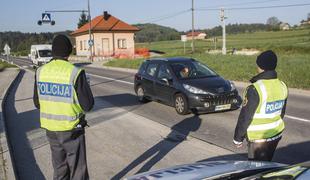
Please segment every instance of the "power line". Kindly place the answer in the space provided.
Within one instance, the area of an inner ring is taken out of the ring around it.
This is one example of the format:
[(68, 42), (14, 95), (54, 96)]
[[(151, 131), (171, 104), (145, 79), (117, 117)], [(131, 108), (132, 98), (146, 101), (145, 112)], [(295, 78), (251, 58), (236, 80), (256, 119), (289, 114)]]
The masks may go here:
[(215, 8), (219, 8), (233, 6), (247, 5), (252, 4), (256, 4), (265, 3), (279, 1), (284, 1), (282, 0), (267, 0), (263, 1), (255, 1), (240, 3), (236, 3), (226, 4), (214, 6), (204, 7), (199, 8), (202, 9), (206, 9)]
[(246, 7), (242, 8), (243, 7), (237, 8), (227, 8), (227, 10), (239, 10), (254, 9), (263, 9), (278, 8), (292, 7), (305, 6), (309, 6), (310, 4), (310, 3), (307, 3), (303, 4), (297, 4), (283, 5), (267, 6), (250, 7)]
[[(225, 8), (225, 10), (243, 10), (260, 9), (264, 9), (279, 8), (294, 7), (305, 6), (309, 6), (310, 4), (310, 3), (306, 3), (302, 4), (296, 4), (282, 5), (266, 6), (260, 6), (248, 7), (232, 8)], [(198, 11), (218, 11), (221, 9), (219, 8), (197, 8)]]
[(47, 10), (44, 12), (49, 13), (60, 13), (65, 12), (63, 13), (72, 12), (88, 12), (88, 10)]
[(185, 10), (179, 11), (172, 14), (170, 14), (158, 17), (150, 18), (149, 19), (140, 21), (140, 23), (152, 23), (168, 19), (184, 14), (191, 11), (191, 9), (187, 9)]

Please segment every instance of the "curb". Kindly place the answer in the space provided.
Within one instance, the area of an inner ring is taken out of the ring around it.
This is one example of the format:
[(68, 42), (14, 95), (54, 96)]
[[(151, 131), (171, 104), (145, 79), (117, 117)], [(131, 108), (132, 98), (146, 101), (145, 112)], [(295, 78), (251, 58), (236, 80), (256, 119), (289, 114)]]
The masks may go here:
[[(9, 139), (7, 129), (7, 125), (5, 121), (6, 117), (4, 109), (7, 99), (8, 96), (11, 89), (16, 85), (16, 81), (21, 75), (23, 71), (21, 70), (19, 70), (19, 71), (12, 82), (10, 84), (6, 90), (5, 90), (3, 94), (4, 94), (1, 105), (2, 112), (1, 117), (4, 127), (5, 136), (8, 149), (9, 153), (9, 156), (13, 167), (14, 177), (15, 179), (19, 179), (17, 175), (15, 161), (11, 160), (13, 159), (12, 152), (12, 146), (10, 142), (10, 141), (7, 140)], [(7, 179), (7, 175), (5, 170), (5, 176)], [(5, 168), (7, 165), (7, 163), (5, 163)]]

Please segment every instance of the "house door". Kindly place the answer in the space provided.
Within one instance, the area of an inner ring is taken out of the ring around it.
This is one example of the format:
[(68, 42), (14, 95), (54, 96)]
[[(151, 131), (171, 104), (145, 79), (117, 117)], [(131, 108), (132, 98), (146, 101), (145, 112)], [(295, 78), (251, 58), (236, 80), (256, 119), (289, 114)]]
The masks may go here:
[(103, 38), (102, 41), (102, 50), (103, 56), (110, 56), (110, 52), (109, 39), (107, 38)]

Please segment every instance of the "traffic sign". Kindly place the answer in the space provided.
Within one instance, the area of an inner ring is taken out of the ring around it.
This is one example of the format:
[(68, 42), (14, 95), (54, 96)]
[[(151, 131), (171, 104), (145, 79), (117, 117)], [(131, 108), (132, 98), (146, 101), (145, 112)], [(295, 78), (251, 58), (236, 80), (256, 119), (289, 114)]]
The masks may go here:
[(51, 21), (51, 14), (49, 13), (42, 13), (42, 22), (45, 23), (50, 23)]
[(11, 48), (7, 45), (9, 44), (5, 44), (4, 49), (6, 55), (10, 55), (10, 50)]
[(89, 46), (93, 46), (94, 42), (93, 40), (88, 40), (88, 44)]
[(185, 35), (181, 35), (181, 40), (182, 42), (186, 42), (187, 40), (187, 36)]

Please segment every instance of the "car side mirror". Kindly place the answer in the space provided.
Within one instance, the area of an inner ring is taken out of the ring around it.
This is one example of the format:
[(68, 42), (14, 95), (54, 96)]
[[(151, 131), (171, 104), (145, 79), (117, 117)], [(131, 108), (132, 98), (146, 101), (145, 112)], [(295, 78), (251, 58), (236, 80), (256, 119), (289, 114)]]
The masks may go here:
[(36, 60), (38, 58), (38, 54), (36, 54), (35, 56)]

